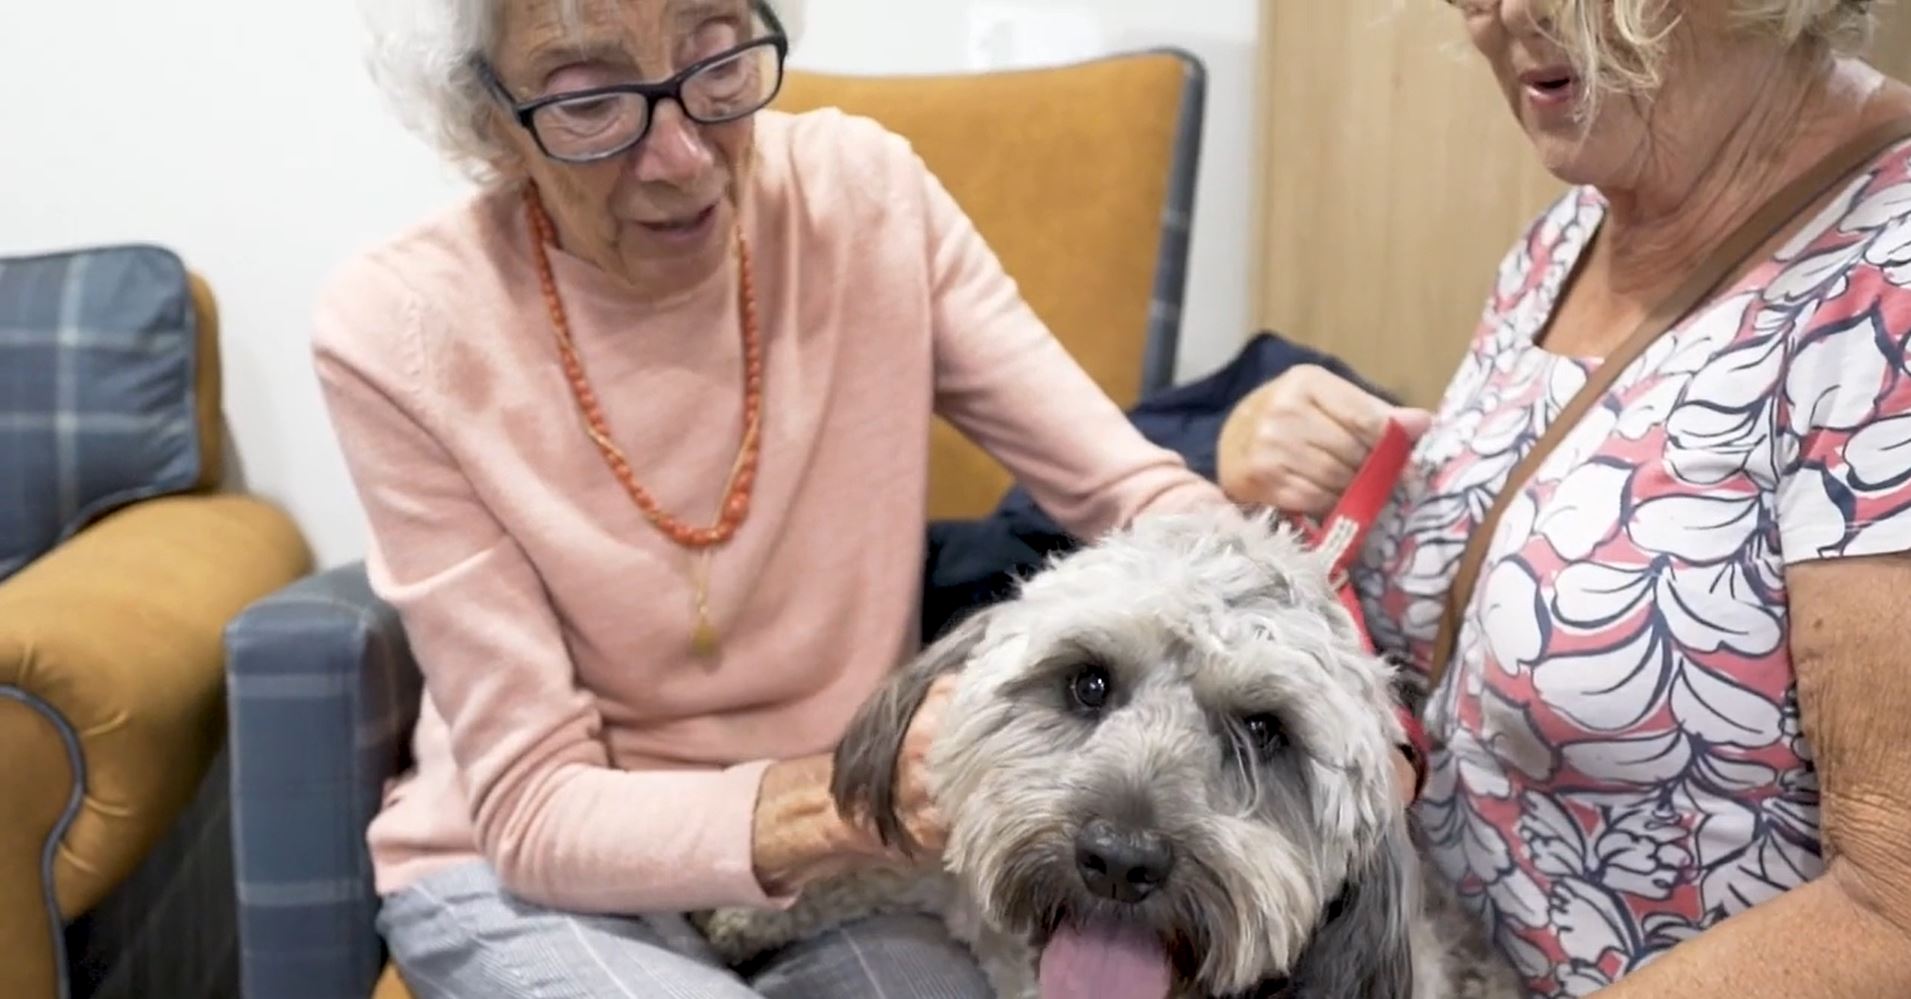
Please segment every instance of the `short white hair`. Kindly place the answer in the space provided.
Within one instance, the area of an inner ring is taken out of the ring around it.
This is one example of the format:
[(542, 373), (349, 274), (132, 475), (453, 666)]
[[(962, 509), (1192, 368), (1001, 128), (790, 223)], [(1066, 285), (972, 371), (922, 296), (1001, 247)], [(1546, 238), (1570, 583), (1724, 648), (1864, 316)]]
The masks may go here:
[[(477, 70), (477, 59), (492, 57), (504, 7), (516, 0), (360, 0), (368, 70), (402, 123), (470, 178), (483, 185), (498, 182), (507, 153), (487, 125), (488, 105), (494, 97)], [(800, 23), (801, 0), (766, 0), (794, 42)], [(564, 16), (575, 24), (578, 0), (559, 0)]]

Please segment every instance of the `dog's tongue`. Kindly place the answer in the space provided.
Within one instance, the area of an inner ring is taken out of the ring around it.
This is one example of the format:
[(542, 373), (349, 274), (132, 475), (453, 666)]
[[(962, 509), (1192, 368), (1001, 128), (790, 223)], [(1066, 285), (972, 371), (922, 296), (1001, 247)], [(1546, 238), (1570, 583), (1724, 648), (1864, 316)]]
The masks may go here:
[(1105, 923), (1086, 926), (1063, 925), (1050, 939), (1039, 957), (1040, 999), (1165, 999), (1172, 985), (1168, 955), (1155, 935), (1136, 928)]

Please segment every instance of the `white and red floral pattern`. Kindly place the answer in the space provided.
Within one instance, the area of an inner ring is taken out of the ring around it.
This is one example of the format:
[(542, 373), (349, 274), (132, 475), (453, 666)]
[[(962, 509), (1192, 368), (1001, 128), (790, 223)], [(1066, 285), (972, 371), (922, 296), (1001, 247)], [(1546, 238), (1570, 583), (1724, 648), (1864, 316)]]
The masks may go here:
[[(1911, 143), (1880, 160), (1765, 265), (1638, 359), (1519, 494), (1496, 530), (1449, 674), (1428, 710), (1428, 728), (1440, 746), (1419, 812), (1435, 858), (1525, 976), (1533, 996), (1585, 997), (1722, 919), (1814, 878), (1822, 871), (1817, 778), (1801, 725), (1788, 642), (1785, 566), (1803, 560), (1911, 550)], [(1505, 259), (1475, 339), (1395, 499), (1370, 539), (1355, 577), (1377, 642), (1424, 665), (1460, 551), (1514, 464), (1530, 449), (1597, 362), (1553, 355), (1533, 344), (1571, 268), (1604, 214), (1601, 198), (1581, 189), (1557, 202)]]

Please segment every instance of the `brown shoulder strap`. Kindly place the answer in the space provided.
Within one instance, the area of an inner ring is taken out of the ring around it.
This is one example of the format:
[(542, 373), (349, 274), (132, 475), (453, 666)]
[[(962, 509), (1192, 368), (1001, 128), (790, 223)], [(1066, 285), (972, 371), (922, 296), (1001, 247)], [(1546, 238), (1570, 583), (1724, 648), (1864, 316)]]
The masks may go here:
[(1439, 685), (1454, 656), (1458, 632), (1483, 562), (1503, 512), (1538, 467), (1634, 360), (1651, 344), (1709, 296), (1755, 252), (1822, 195), (1897, 142), (1911, 137), (1911, 116), (1877, 126), (1838, 149), (1776, 194), (1703, 260), (1684, 283), (1657, 306), (1614, 352), (1605, 358), (1574, 397), (1551, 422), (1543, 436), (1514, 467), (1480, 524), (1471, 534), (1446, 599), (1429, 667), (1432, 687)]

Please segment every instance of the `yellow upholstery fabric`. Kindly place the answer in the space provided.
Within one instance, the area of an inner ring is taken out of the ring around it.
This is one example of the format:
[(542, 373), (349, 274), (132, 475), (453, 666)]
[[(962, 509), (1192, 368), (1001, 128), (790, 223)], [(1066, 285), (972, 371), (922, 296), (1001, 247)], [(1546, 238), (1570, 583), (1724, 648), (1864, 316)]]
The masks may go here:
[(72, 772), (63, 744), (53, 724), (40, 714), (16, 701), (0, 698), (0, 761), (0, 802), (6, 803), (0, 814), (0, 956), (0, 995), (36, 997), (55, 995), (55, 975), (49, 925), (41, 894), (40, 861), (47, 832), (55, 826), (68, 801)]
[[(59, 849), (54, 869), (58, 904), (67, 919), (88, 910), (135, 868), (190, 799), (224, 736), (222, 628), (242, 608), (309, 572), (312, 555), (289, 517), (258, 499), (233, 495), (194, 495), (144, 501), (107, 516), (0, 585), (0, 685), (13, 685), (53, 707), (80, 736), (86, 775), (85, 803)], [(50, 995), (16, 979), (31, 964), (50, 961), (39, 867), (40, 848), (71, 791), (66, 755), (49, 724), (16, 725), (11, 712), (0, 721), (0, 750), (7, 753), (0, 789), (9, 805), (0, 824), (0, 932), (0, 995)]]
[[(1137, 396), (1187, 68), (1178, 56), (1143, 52), (1054, 68), (940, 76), (857, 77), (790, 71), (776, 106), (795, 112), (829, 105), (876, 120), (907, 139), (973, 220), (1037, 313), (1105, 391), (1125, 407)], [(933, 430), (930, 517), (973, 517), (991, 510), (1011, 482), (1006, 470), (940, 420)]]
[(388, 964), (375, 986), (371, 999), (411, 999), (411, 994), (399, 975), (394, 965)]

